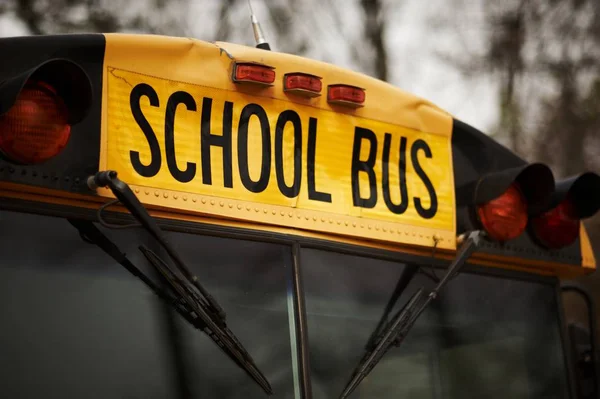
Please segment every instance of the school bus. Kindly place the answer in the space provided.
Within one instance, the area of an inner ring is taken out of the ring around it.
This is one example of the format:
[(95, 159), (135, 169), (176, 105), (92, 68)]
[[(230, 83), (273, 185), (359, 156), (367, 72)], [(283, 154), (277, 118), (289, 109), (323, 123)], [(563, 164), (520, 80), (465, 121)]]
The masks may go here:
[(577, 386), (560, 295), (561, 281), (595, 272), (596, 261), (582, 221), (598, 212), (600, 176), (589, 172), (557, 180), (548, 166), (523, 160), (486, 135), (425, 100), (376, 79), (329, 64), (261, 48), (192, 39), (115, 33), (0, 38), (0, 210), (2, 262), (0, 269), (1, 357), (0, 390), (5, 398), (383, 398), (576, 398)]

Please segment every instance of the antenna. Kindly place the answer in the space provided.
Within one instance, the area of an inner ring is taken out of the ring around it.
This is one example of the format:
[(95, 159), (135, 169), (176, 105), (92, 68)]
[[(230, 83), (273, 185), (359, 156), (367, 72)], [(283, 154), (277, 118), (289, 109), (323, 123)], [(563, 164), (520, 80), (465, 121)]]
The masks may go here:
[(267, 50), (271, 50), (269, 45), (265, 38), (263, 33), (259, 22), (255, 15), (251, 4), (251, 0), (248, 0), (248, 3), (250, 11), (251, 18), (251, 22), (256, 43), (257, 43), (256, 47), (262, 49)]

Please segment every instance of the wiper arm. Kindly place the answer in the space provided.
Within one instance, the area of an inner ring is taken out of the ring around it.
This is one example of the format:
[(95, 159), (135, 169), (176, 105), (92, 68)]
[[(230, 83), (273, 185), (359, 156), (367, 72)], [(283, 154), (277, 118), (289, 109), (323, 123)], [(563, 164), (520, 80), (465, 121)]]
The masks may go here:
[[(163, 247), (177, 266), (177, 271), (172, 270), (163, 260), (147, 248), (141, 246), (140, 250), (176, 294), (176, 298), (167, 296), (149, 279), (128, 261), (120, 262), (123, 266), (143, 281), (158, 295), (176, 308), (179, 313), (189, 322), (197, 328), (203, 330), (224, 352), (250, 375), (263, 389), (269, 395), (273, 393), (272, 389), (268, 381), (258, 368), (244, 347), (227, 326), (223, 309), (201, 284), (166, 238), (163, 232), (127, 184), (117, 178), (117, 171), (101, 171), (88, 179), (88, 185), (93, 189), (100, 187), (108, 187), (119, 201), (124, 205), (137, 220)], [(110, 247), (102, 239), (103, 245), (97, 244), (108, 253), (105, 248)], [(106, 240), (111, 241), (98, 231)]]
[(96, 245), (121, 265), (134, 276), (138, 278), (149, 287), (151, 291), (161, 299), (173, 306), (175, 310), (189, 322), (193, 324), (193, 320), (187, 310), (181, 306), (181, 302), (168, 294), (146, 275), (136, 266), (131, 261), (119, 248), (116, 244), (100, 231), (92, 222), (73, 219), (68, 219), (69, 223), (75, 227), (79, 232), (83, 240)]
[(128, 185), (124, 182), (117, 178), (117, 171), (102, 171), (88, 178), (88, 186), (93, 189), (100, 187), (108, 187), (119, 201), (123, 204), (136, 219), (163, 247), (176, 264), (180, 270), (194, 285), (204, 296), (210, 304), (224, 321), (226, 316), (224, 311), (216, 301), (202, 286), (199, 282), (197, 277), (193, 274), (167, 239), (163, 232)]
[(373, 349), (368, 351), (364, 356), (356, 369), (341, 395), (339, 399), (344, 399), (348, 397), (371, 371), (393, 345), (400, 346), (414, 324), (432, 300), (436, 299), (441, 289), (445, 286), (449, 279), (459, 271), (479, 245), (483, 234), (480, 230), (470, 233), (453, 262), (448, 269), (446, 273), (440, 280), (434, 289), (422, 300), (424, 288), (422, 287), (415, 293), (407, 303), (394, 317), (379, 336)]

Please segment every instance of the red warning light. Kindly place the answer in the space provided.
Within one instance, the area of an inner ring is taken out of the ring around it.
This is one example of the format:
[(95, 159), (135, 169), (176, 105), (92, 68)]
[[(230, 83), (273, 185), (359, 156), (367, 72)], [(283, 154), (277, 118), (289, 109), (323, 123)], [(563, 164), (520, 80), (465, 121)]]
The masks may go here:
[(12, 107), (0, 117), (0, 152), (10, 161), (22, 164), (36, 164), (44, 162), (60, 153), (70, 139), (71, 126), (68, 122), (69, 114), (66, 104), (53, 87), (42, 81), (29, 80), (21, 91)]

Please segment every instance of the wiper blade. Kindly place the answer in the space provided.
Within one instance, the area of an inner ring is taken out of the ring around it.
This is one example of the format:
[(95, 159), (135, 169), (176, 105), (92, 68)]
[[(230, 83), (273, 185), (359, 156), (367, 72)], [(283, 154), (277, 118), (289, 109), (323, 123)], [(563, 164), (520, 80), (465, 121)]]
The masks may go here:
[(99, 187), (108, 187), (119, 201), (122, 205), (123, 204), (136, 219), (162, 246), (173, 260), (179, 269), (194, 285), (204, 296), (210, 305), (219, 315), (224, 321), (226, 317), (225, 312), (212, 296), (202, 287), (197, 278), (191, 271), (167, 239), (162, 230), (148, 212), (128, 185), (124, 182), (117, 178), (117, 171), (102, 171), (88, 178), (88, 185), (91, 189), (95, 189)]
[(379, 336), (372, 350), (367, 351), (341, 394), (340, 399), (346, 399), (373, 369), (393, 345), (400, 346), (412, 327), (431, 301), (437, 298), (441, 289), (445, 286), (449, 279), (455, 275), (464, 265), (475, 249), (479, 246), (483, 232), (479, 231), (475, 231), (469, 234), (452, 264), (433, 290), (422, 300), (424, 288), (422, 287), (415, 293), (407, 303), (394, 317)]
[[(163, 232), (127, 184), (117, 178), (117, 171), (104, 171), (88, 178), (88, 185), (93, 189), (100, 187), (109, 187), (118, 201), (122, 203), (145, 229), (157, 240), (166, 251), (177, 267), (174, 271), (157, 255), (141, 245), (140, 250), (174, 292), (175, 298), (169, 297), (163, 292), (148, 278), (141, 278), (159, 296), (175, 307), (180, 314), (189, 322), (197, 328), (203, 330), (223, 351), (252, 377), (263, 389), (270, 396), (273, 392), (268, 381), (255, 364), (248, 352), (226, 325), (225, 313), (223, 309), (201, 284), (166, 238)], [(129, 262), (120, 263), (138, 277), (143, 274)], [(155, 286), (149, 285), (148, 281)]]
[(139, 248), (147, 259), (163, 277), (166, 282), (177, 292), (187, 308), (191, 311), (192, 324), (197, 328), (202, 330), (234, 361), (268, 393), (272, 395), (272, 390), (268, 381), (254, 363), (250, 355), (235, 336), (224, 323), (222, 324), (211, 315), (210, 309), (202, 298), (197, 295), (194, 288), (188, 283), (177, 276), (162, 259), (153, 252), (144, 246), (140, 246)]
[(377, 343), (372, 350), (368, 351), (363, 357), (359, 365), (355, 370), (351, 379), (342, 393), (341, 398), (345, 398), (353, 392), (360, 383), (371, 371), (395, 342), (402, 329), (410, 318), (412, 314), (413, 308), (415, 303), (420, 300), (423, 292), (423, 287), (414, 294), (408, 302), (396, 315), (388, 324), (381, 335), (377, 339)]

